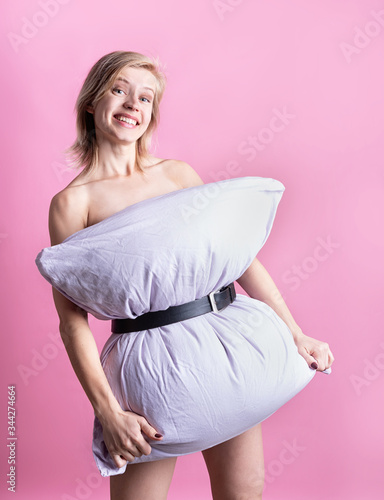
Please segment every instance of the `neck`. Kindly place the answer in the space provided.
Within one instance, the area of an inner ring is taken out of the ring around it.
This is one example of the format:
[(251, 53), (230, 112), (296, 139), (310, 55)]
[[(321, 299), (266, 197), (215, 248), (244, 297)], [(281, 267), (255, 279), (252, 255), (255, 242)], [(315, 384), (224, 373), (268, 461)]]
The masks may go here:
[(98, 141), (98, 154), (97, 169), (100, 177), (131, 176), (140, 172), (136, 165), (136, 141), (128, 144), (115, 144), (104, 140)]

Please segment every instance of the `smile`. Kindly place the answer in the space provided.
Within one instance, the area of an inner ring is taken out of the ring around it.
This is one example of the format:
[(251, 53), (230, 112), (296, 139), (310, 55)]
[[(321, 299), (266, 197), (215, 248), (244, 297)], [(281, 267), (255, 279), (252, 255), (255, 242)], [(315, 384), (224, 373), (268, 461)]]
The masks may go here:
[(139, 123), (135, 120), (121, 115), (115, 115), (114, 118), (121, 122), (124, 122), (130, 125), (136, 126)]

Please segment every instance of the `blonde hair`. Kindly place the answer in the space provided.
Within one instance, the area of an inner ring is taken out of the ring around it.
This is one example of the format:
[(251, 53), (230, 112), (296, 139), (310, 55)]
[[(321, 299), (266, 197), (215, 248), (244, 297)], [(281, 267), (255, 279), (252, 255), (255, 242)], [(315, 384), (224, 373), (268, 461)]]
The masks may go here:
[(137, 52), (115, 51), (104, 56), (95, 63), (89, 72), (82, 86), (75, 105), (77, 138), (73, 144), (64, 151), (72, 168), (79, 168), (84, 167), (84, 172), (90, 172), (97, 164), (98, 148), (95, 132), (95, 126), (93, 114), (89, 113), (86, 108), (91, 105), (95, 106), (98, 102), (110, 89), (116, 77), (124, 67), (142, 68), (151, 72), (156, 80), (156, 86), (150, 123), (146, 131), (136, 142), (136, 164), (141, 172), (144, 172), (143, 168), (144, 164), (143, 160), (149, 156), (149, 150), (152, 135), (158, 125), (160, 117), (159, 110), (159, 105), (165, 89), (166, 78), (161, 69), (159, 60), (150, 58)]

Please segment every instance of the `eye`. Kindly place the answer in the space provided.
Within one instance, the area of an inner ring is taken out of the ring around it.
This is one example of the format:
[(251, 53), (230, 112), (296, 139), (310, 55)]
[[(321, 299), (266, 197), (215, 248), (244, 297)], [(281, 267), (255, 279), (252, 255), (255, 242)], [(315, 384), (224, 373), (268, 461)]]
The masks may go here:
[(142, 99), (145, 99), (149, 104), (151, 102), (149, 98), (145, 97), (142, 97)]
[[(120, 92), (124, 94), (123, 90), (122, 90), (118, 88), (113, 88), (113, 92)], [(119, 94), (117, 95), (121, 95), (123, 94)]]

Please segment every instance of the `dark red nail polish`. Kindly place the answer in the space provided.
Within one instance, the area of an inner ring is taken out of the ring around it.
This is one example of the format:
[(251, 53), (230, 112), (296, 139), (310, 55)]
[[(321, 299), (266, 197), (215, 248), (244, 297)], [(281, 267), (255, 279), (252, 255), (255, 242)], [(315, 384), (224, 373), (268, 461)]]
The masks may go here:
[(313, 362), (311, 365), (311, 366), (313, 369), (317, 369), (318, 367), (317, 363)]
[(157, 438), (159, 438), (164, 437), (160, 434), (159, 433), (155, 434), (156, 439)]

